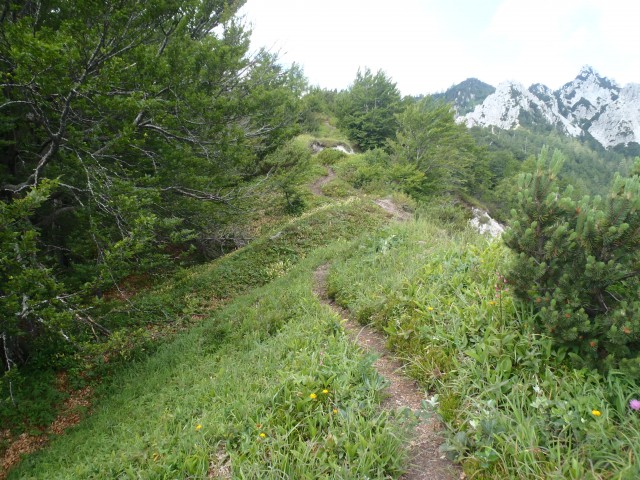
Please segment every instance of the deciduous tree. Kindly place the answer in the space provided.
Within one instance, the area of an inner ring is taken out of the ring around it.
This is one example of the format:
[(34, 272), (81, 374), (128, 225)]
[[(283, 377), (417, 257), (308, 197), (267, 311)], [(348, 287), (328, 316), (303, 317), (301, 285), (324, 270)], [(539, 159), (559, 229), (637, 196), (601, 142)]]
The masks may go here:
[[(5, 319), (61, 305), (58, 292), (100, 287), (133, 271), (148, 270), (168, 257), (168, 251), (198, 240), (231, 217), (228, 210), (236, 198), (246, 194), (244, 180), (260, 171), (255, 161), (274, 150), (295, 132), (299, 97), (305, 84), (299, 68), (285, 69), (267, 51), (248, 56), (249, 34), (233, 17), (243, 0), (150, 0), (8, 1), (0, 5), (0, 198), (4, 223), (2, 233), (3, 260), (0, 293), (3, 300), (0, 334), (7, 355), (14, 358), (24, 354), (28, 342), (8, 341), (18, 325), (26, 339), (33, 332), (23, 324), (7, 324)], [(16, 291), (16, 272), (23, 268), (49, 280), (50, 289)], [(52, 326), (51, 331), (64, 338), (60, 328)], [(42, 314), (35, 321), (48, 322)]]
[(387, 140), (395, 135), (397, 124), (395, 116), (401, 109), (401, 95), (395, 84), (381, 69), (374, 75), (368, 67), (364, 71), (358, 70), (355, 81), (346, 91), (342, 92), (338, 100), (337, 111), (340, 125), (363, 151), (384, 146)]
[(477, 145), (464, 126), (455, 123), (453, 110), (449, 104), (427, 97), (410, 105), (397, 116), (399, 127), (395, 140), (389, 142), (392, 151), (399, 160), (415, 165), (425, 176), (425, 191), (436, 192), (462, 190), (482, 184), (486, 174), (486, 159), (483, 152)]

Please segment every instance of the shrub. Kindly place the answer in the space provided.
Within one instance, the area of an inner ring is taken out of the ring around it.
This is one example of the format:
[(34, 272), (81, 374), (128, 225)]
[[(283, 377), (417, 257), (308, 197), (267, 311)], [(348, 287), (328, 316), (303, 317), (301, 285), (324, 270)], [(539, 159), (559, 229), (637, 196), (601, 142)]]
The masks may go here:
[(317, 156), (318, 161), (324, 165), (333, 165), (347, 156), (347, 154), (342, 151), (331, 148), (326, 148), (319, 152)]
[(353, 155), (340, 164), (340, 173), (343, 178), (354, 187), (369, 192), (382, 191), (386, 192), (390, 189), (394, 191), (400, 191), (415, 196), (420, 196), (423, 192), (425, 174), (418, 170), (416, 166), (403, 161), (398, 161), (380, 149), (374, 149), (359, 155)]
[(282, 193), (284, 200), (283, 205), (283, 209), (285, 213), (293, 215), (298, 215), (302, 213), (307, 206), (298, 188), (301, 179), (310, 168), (311, 153), (305, 142), (298, 139), (295, 139), (290, 141), (265, 158), (263, 162), (263, 167), (265, 171), (269, 170), (277, 172), (274, 178), (276, 188)]
[(554, 338), (557, 345), (568, 348), (574, 359), (603, 369), (620, 366), (640, 377), (640, 301), (638, 297), (640, 286), (640, 178), (637, 174), (629, 178), (616, 177), (608, 199), (584, 197), (579, 203), (570, 198), (571, 186), (560, 196), (556, 177), (564, 159), (557, 151), (548, 162), (549, 151), (545, 148), (541, 153), (535, 173), (522, 175), (519, 179), (519, 209), (513, 212), (512, 226), (504, 235), (505, 243), (516, 253), (508, 278), (517, 297), (534, 307), (536, 329)]

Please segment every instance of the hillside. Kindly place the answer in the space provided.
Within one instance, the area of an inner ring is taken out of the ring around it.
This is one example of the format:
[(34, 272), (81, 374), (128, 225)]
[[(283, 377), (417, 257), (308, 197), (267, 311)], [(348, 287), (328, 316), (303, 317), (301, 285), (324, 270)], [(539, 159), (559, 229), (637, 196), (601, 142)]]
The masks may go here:
[[(283, 64), (275, 53), (251, 45), (251, 29), (240, 14), (244, 0), (53, 2), (7, 2), (0, 17), (0, 366), (0, 479), (138, 478), (305, 479), (640, 479), (640, 158), (631, 159), (636, 144), (636, 87), (620, 87), (588, 68), (556, 93), (539, 84), (528, 89), (512, 83), (496, 89), (472, 78), (441, 96), (403, 96), (390, 74), (364, 66), (344, 91), (312, 87), (297, 63)], [(470, 115), (504, 124), (466, 127), (446, 100)]]
[[(192, 323), (189, 329), (156, 347), (155, 353), (121, 370), (97, 388), (90, 416), (71, 432), (54, 439), (48, 448), (22, 462), (8, 478), (47, 478), (140, 476), (227, 475), (269, 478), (316, 478), (322, 476), (341, 478), (396, 476), (406, 468), (402, 440), (417, 419), (400, 410), (380, 410), (387, 381), (374, 370), (373, 357), (350, 342), (341, 320), (314, 295), (313, 273), (321, 263), (330, 262), (349, 251), (352, 239), (383, 227), (394, 217), (366, 196), (331, 197), (321, 192), (331, 191), (333, 182), (313, 182), (320, 205), (272, 230), (249, 245), (207, 265), (186, 271), (170, 282), (141, 295), (135, 302), (139, 307), (155, 304), (166, 313), (186, 311)], [(328, 434), (334, 446), (324, 445)]]
[[(360, 158), (326, 150), (313, 157), (315, 176), (305, 177), (297, 187), (308, 203), (318, 202), (301, 215), (276, 224), (247, 246), (203, 266), (185, 270), (174, 279), (135, 298), (136, 306), (151, 305), (189, 318), (189, 328), (155, 345), (151, 353), (119, 368), (97, 388), (87, 418), (63, 435), (54, 435), (46, 448), (29, 456), (9, 472), (9, 478), (113, 478), (117, 477), (274, 478), (398, 478), (413, 459), (423, 466), (402, 478), (459, 478), (455, 466), (436, 467), (442, 456), (433, 440), (412, 444), (414, 426), (435, 413), (444, 426), (443, 451), (469, 474), (493, 478), (521, 478), (524, 467), (528, 478), (586, 478), (614, 471), (617, 479), (635, 477), (640, 418), (627, 410), (628, 396), (640, 390), (631, 379), (614, 373), (604, 378), (594, 371), (566, 369), (563, 356), (550, 348), (550, 340), (533, 332), (526, 314), (500, 282), (509, 256), (504, 246), (468, 229), (462, 209), (452, 216), (451, 206), (433, 204), (418, 208), (413, 219), (401, 223), (373, 200), (381, 199), (357, 188), (347, 166)], [(391, 378), (374, 356), (351, 339), (370, 336), (355, 321), (379, 331), (420, 388), (421, 407), (412, 404), (412, 413), (384, 400), (413, 383)], [(385, 200), (406, 217), (409, 198), (387, 190), (395, 200)], [(328, 302), (343, 308), (338, 314)]]
[(451, 87), (442, 93), (436, 93), (431, 96), (437, 99), (441, 99), (448, 103), (452, 104), (458, 116), (463, 116), (473, 111), (477, 105), (482, 104), (488, 96), (492, 94), (496, 91), (495, 87), (485, 83), (475, 78), (469, 78), (458, 84)]

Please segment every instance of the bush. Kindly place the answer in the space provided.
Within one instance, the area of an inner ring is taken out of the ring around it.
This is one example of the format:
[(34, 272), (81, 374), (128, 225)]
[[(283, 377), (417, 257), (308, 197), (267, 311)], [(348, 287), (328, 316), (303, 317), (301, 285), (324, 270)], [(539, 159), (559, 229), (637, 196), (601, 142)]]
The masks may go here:
[(374, 149), (359, 155), (353, 155), (340, 165), (340, 172), (342, 177), (355, 188), (362, 189), (369, 193), (379, 191), (387, 192), (388, 190), (399, 191), (415, 196), (419, 196), (423, 193), (424, 179), (424, 173), (420, 172), (415, 165), (397, 161), (381, 149)]
[(343, 198), (348, 197), (354, 194), (354, 189), (350, 184), (339, 178), (335, 178), (335, 179), (326, 184), (321, 187), (322, 193), (330, 197), (337, 198)]
[(326, 148), (317, 154), (317, 158), (320, 163), (324, 165), (333, 165), (347, 156), (347, 154), (339, 150), (332, 148)]
[(262, 173), (266, 173), (275, 169), (282, 170), (293, 169), (302, 165), (307, 165), (311, 157), (311, 153), (308, 147), (303, 142), (293, 139), (270, 154), (265, 157), (261, 164)]
[(561, 196), (558, 191), (557, 176), (564, 158), (556, 151), (550, 163), (548, 149), (543, 149), (535, 173), (522, 175), (519, 180), (519, 209), (513, 212), (512, 226), (504, 235), (505, 242), (516, 254), (507, 277), (517, 296), (534, 307), (536, 329), (554, 338), (557, 345), (567, 348), (576, 361), (604, 369), (621, 366), (640, 377), (640, 301), (637, 296), (640, 289), (640, 178), (637, 174), (629, 178), (616, 177), (608, 199), (584, 197), (579, 203), (570, 198), (571, 187)]
[(298, 188), (301, 178), (309, 171), (311, 158), (311, 153), (306, 143), (300, 139), (293, 139), (265, 158), (262, 165), (263, 169), (276, 172), (274, 179), (274, 185), (283, 194), (283, 211), (288, 214), (294, 215), (298, 215), (302, 213), (307, 206)]

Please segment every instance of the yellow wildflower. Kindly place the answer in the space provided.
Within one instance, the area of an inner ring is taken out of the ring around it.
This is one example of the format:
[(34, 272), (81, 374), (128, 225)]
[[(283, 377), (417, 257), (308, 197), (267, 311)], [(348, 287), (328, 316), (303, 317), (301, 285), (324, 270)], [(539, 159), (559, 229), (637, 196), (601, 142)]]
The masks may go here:
[(334, 408), (333, 411), (334, 414), (337, 414), (338, 412), (338, 410)]
[(433, 311), (433, 307), (430, 306), (428, 307), (427, 308), (428, 311)]
[(264, 439), (265, 437), (266, 439), (266, 434), (263, 432), (262, 431), (259, 435), (259, 437)]
[(202, 429), (202, 425), (200, 424), (198, 424), (195, 428), (196, 431), (198, 431)]
[(329, 393), (328, 389), (324, 389), (322, 392), (323, 394), (327, 394)]
[(592, 415), (596, 416), (597, 417), (601, 416), (601, 412), (598, 410), (595, 409), (591, 411)]
[(312, 399), (316, 399), (317, 397), (318, 396), (314, 393), (312, 393), (308, 396)]

